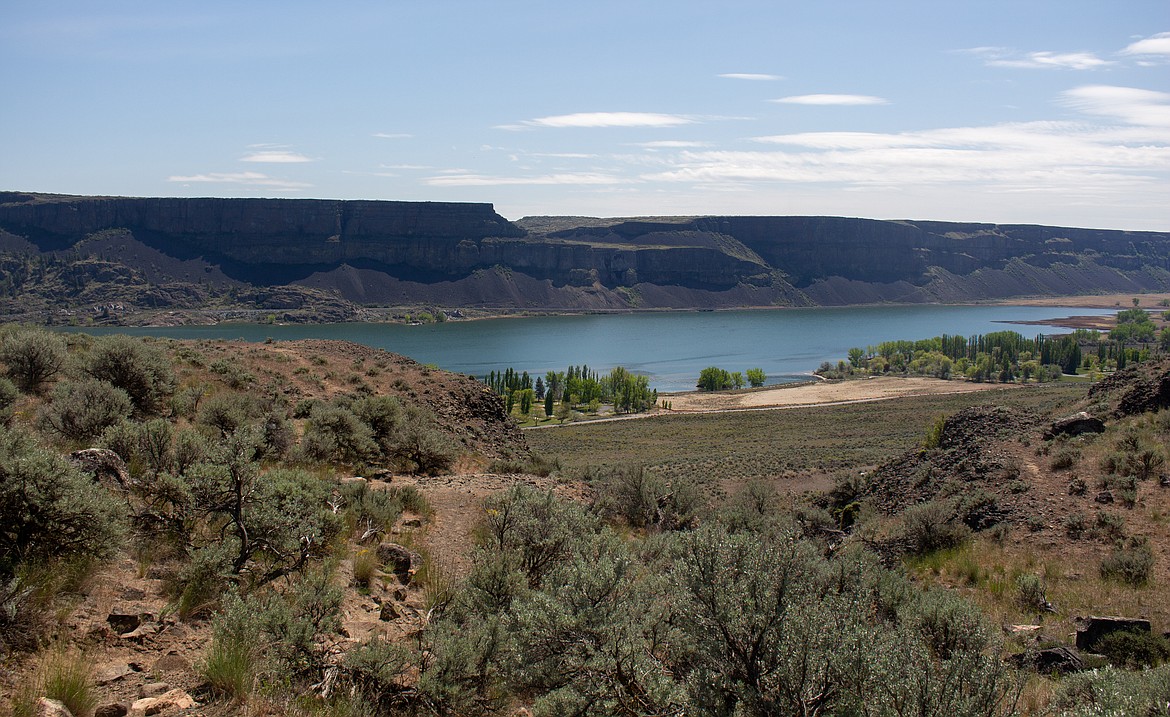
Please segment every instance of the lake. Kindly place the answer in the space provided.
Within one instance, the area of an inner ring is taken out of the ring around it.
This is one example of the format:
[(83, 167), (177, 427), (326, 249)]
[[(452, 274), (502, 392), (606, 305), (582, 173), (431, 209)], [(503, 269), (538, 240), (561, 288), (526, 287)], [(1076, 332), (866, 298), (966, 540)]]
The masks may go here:
[(715, 365), (733, 372), (758, 367), (765, 371), (771, 384), (803, 379), (823, 362), (845, 359), (848, 349), (899, 339), (917, 340), (944, 334), (973, 335), (1008, 329), (1030, 336), (1061, 332), (1053, 327), (1012, 324), (1077, 315), (1112, 315), (1114, 311), (1077, 308), (1002, 306), (929, 306), (863, 307), (556, 316), (459, 321), (417, 326), (390, 324), (269, 325), (229, 324), (206, 326), (77, 329), (94, 334), (122, 333), (193, 339), (241, 339), (255, 341), (309, 338), (348, 340), (406, 355), (420, 362), (476, 376), (511, 367), (534, 375), (582, 364), (603, 373), (618, 365), (650, 377), (652, 387), (662, 392), (692, 390), (702, 368)]

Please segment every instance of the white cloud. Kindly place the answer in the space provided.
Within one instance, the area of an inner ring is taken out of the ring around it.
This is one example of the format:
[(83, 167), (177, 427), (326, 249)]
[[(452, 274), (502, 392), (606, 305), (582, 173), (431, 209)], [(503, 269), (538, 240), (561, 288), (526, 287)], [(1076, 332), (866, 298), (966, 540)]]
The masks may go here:
[(250, 172), (213, 172), (186, 176), (180, 175), (173, 175), (167, 178), (167, 182), (186, 183), (234, 184), (289, 190), (299, 190), (313, 187), (309, 183), (273, 178), (261, 173)]
[(708, 146), (708, 143), (699, 141), (675, 140), (659, 140), (640, 143), (635, 145), (649, 149), (691, 148), (696, 148)]
[(412, 138), (413, 134), (403, 133), (388, 133), (378, 132), (371, 135), (372, 137), (384, 139), (399, 139)]
[(721, 78), (754, 81), (773, 81), (784, 80), (783, 76), (771, 74), (749, 73), (725, 73), (717, 76)]
[(995, 58), (987, 59), (988, 66), (1033, 69), (1058, 69), (1091, 70), (1114, 64), (1113, 62), (1102, 59), (1090, 52), (1059, 53), (1043, 51), (1029, 53), (1023, 57)]
[[(523, 121), (521, 126), (534, 127), (563, 128), (599, 128), (622, 127), (628, 128), (645, 127), (670, 127), (695, 123), (693, 118), (679, 115), (656, 113), (628, 112), (588, 112), (544, 117)], [(516, 125), (505, 125), (500, 128), (516, 128)]]
[(880, 97), (865, 95), (843, 94), (811, 94), (791, 96), (770, 100), (772, 102), (779, 103), (824, 106), (852, 106), (889, 104), (887, 100)]
[(1132, 43), (1122, 50), (1120, 54), (1125, 55), (1170, 55), (1170, 32), (1162, 32)]
[(443, 187), (458, 186), (507, 186), (530, 185), (608, 185), (628, 183), (633, 180), (608, 174), (596, 173), (569, 173), (513, 177), (489, 176), (465, 173), (431, 177), (424, 180), (427, 185)]
[(1135, 88), (1101, 85), (1088, 85), (1068, 90), (1061, 95), (1064, 103), (1087, 114), (1117, 119), (1132, 125), (1151, 127), (1170, 127), (1170, 93)]
[(403, 164), (396, 164), (390, 165), (386, 164), (382, 164), (378, 166), (383, 169), (402, 170), (426, 170), (435, 169), (431, 166), (425, 165)]
[(264, 149), (248, 153), (239, 159), (240, 161), (262, 163), (303, 163), (312, 162), (313, 160), (302, 154), (284, 149)]

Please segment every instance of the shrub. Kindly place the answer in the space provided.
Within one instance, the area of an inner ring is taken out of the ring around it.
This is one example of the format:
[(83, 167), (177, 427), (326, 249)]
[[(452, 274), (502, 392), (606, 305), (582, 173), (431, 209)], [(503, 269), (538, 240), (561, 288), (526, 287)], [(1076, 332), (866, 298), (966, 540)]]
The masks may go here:
[(437, 475), (448, 469), (454, 461), (455, 456), (449, 437), (436, 427), (432, 416), (424, 409), (411, 405), (403, 408), (402, 427), (394, 450), (397, 458), (404, 463), (407, 470), (427, 475)]
[(152, 415), (158, 413), (164, 405), (164, 399), (174, 391), (175, 381), (170, 364), (164, 352), (157, 347), (124, 335), (99, 337), (83, 363), (83, 370), (94, 378), (105, 381), (125, 391), (139, 415)]
[(1026, 573), (1017, 577), (1015, 583), (1018, 604), (1023, 611), (1030, 613), (1039, 613), (1045, 611), (1048, 606), (1044, 581), (1037, 575)]
[(1050, 466), (1052, 470), (1065, 470), (1073, 467), (1079, 462), (1081, 455), (1080, 450), (1071, 446), (1063, 446), (1051, 458)]
[(1143, 586), (1148, 583), (1154, 562), (1154, 555), (1149, 546), (1143, 542), (1130, 541), (1128, 545), (1118, 548), (1101, 562), (1100, 571), (1103, 578), (1112, 580), (1116, 580), (1135, 587)]
[(258, 418), (262, 413), (259, 403), (252, 395), (236, 393), (217, 393), (203, 401), (197, 413), (196, 423), (216, 429), (223, 435), (227, 435)]
[(20, 392), (12, 382), (6, 378), (0, 377), (0, 424), (6, 425), (10, 422), (12, 415), (14, 406), (20, 397)]
[(105, 491), (96, 489), (92, 480), (83, 475), (62, 456), (41, 447), (24, 431), (0, 428), (0, 527), (0, 577), (10, 576), (16, 565), (26, 560), (76, 555), (103, 557), (114, 549), (122, 533), (121, 507)]
[(52, 393), (51, 402), (39, 411), (37, 425), (43, 432), (56, 435), (70, 441), (87, 441), (97, 437), (108, 428), (125, 419), (131, 410), (131, 401), (125, 392), (104, 381), (88, 379), (76, 382), (63, 382), (56, 385)]
[(1088, 527), (1086, 518), (1083, 513), (1078, 511), (1067, 515), (1064, 519), (1064, 526), (1066, 534), (1071, 538), (1076, 539), (1081, 537)]
[(22, 329), (8, 335), (0, 342), (0, 362), (5, 363), (7, 375), (21, 391), (28, 393), (41, 393), (45, 383), (60, 372), (67, 358), (67, 349), (65, 339), (44, 329)]
[(362, 587), (368, 587), (380, 567), (377, 558), (376, 551), (368, 548), (362, 548), (357, 551), (354, 556), (352, 561), (353, 579), (356, 585)]
[(325, 404), (315, 406), (305, 429), (300, 449), (307, 458), (317, 461), (336, 461), (354, 463), (361, 462), (379, 454), (378, 445), (374, 442), (372, 430), (350, 410), (338, 406)]
[(1087, 486), (1086, 482), (1083, 478), (1077, 477), (1070, 480), (1068, 488), (1068, 495), (1083, 496), (1087, 491)]
[(922, 554), (945, 548), (955, 547), (965, 541), (969, 534), (968, 526), (954, 520), (952, 508), (939, 501), (933, 501), (910, 507), (903, 513), (903, 533), (916, 554)]
[(1095, 652), (1105, 655), (1113, 665), (1130, 669), (1138, 669), (1157, 666), (1170, 659), (1170, 642), (1164, 636), (1145, 631), (1131, 630), (1122, 630), (1107, 634), (1097, 641), (1094, 647)]

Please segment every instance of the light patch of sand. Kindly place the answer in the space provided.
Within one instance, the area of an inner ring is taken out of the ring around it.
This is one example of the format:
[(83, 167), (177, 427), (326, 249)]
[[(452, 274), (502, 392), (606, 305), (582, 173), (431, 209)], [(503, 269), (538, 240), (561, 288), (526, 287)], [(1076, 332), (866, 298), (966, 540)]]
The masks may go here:
[(732, 392), (661, 394), (659, 398), (669, 401), (672, 407), (671, 412), (701, 412), (819, 405), (879, 400), (910, 396), (933, 395), (992, 390), (1010, 390), (1015, 384), (976, 383), (967, 381), (914, 377), (875, 377), (846, 381), (825, 381), (789, 387), (779, 387), (740, 392)]

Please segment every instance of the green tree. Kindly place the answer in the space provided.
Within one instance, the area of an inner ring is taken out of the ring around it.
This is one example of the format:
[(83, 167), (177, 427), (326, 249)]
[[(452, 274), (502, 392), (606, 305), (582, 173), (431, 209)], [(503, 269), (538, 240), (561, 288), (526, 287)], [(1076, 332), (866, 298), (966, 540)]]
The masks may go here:
[(723, 369), (712, 366), (703, 369), (700, 374), (697, 386), (700, 390), (711, 391), (726, 390), (732, 388), (732, 377), (730, 373)]
[(766, 381), (766, 374), (761, 368), (752, 368), (747, 370), (746, 375), (748, 381), (751, 387), (756, 388), (762, 387)]

